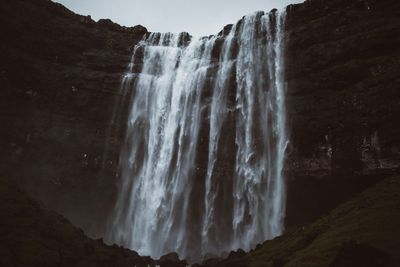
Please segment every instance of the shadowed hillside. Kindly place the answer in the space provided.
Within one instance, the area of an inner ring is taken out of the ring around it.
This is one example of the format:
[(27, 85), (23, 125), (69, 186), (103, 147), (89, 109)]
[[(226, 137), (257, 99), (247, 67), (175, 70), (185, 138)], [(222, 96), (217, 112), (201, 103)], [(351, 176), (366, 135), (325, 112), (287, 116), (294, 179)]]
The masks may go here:
[(36, 266), (111, 266), (144, 266), (155, 263), (149, 258), (145, 258), (139, 257), (137, 253), (115, 246), (106, 246), (101, 239), (97, 240), (92, 240), (86, 237), (81, 229), (72, 226), (68, 220), (52, 211), (45, 208), (38, 202), (29, 197), (25, 192), (20, 190), (11, 182), (1, 177), (0, 182), (0, 212), (1, 216), (0, 231), (0, 265), (9, 267), (13, 266), (17, 267)]
[(239, 267), (243, 266), (266, 267), (293, 267), (353, 267), (357, 266), (372, 267), (394, 267), (400, 265), (400, 230), (398, 226), (400, 222), (400, 180), (398, 176), (383, 181), (333, 210), (330, 214), (307, 226), (290, 230), (282, 236), (266, 242), (247, 255), (239, 252), (231, 253), (230, 258), (223, 260), (211, 259), (199, 266), (212, 267)]

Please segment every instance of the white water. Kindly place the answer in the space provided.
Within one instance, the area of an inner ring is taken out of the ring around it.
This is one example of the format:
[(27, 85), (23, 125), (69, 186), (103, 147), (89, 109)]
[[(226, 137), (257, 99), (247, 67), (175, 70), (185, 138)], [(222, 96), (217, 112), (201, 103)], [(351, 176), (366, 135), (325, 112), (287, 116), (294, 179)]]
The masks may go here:
[[(132, 90), (132, 100), (125, 144), (122, 150), (120, 161), (120, 178), (118, 198), (110, 230), (110, 241), (125, 245), (143, 254), (157, 258), (164, 254), (175, 251), (182, 257), (197, 260), (209, 253), (216, 254), (240, 248), (249, 249), (259, 243), (282, 233), (285, 210), (285, 181), (282, 173), (287, 142), (285, 111), (284, 55), (284, 15), (277, 12), (266, 14), (259, 12), (245, 17), (233, 27), (227, 36), (216, 36), (191, 40), (187, 34), (164, 34), (154, 33), (145, 37), (136, 47), (122, 87), (125, 96), (127, 91)], [(141, 71), (137, 74), (132, 74), (135, 65), (141, 65)]]

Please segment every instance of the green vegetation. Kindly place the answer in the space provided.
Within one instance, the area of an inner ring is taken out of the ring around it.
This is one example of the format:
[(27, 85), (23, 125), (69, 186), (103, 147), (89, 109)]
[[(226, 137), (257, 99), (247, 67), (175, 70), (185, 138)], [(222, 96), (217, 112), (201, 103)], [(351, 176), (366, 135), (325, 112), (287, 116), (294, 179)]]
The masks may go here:
[(332, 211), (329, 215), (304, 228), (290, 231), (274, 240), (265, 242), (262, 247), (254, 251), (246, 257), (251, 266), (257, 267), (262, 266), (284, 267), (294, 266), (298, 267), (303, 266), (311, 267), (336, 266), (399, 266), (400, 248), (400, 177), (394, 177), (385, 180)]

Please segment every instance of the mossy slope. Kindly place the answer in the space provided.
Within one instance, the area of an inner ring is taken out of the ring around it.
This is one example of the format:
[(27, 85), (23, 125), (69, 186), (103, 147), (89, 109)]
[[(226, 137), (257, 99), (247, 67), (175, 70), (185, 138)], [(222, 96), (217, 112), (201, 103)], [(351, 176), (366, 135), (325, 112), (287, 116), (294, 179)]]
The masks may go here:
[(383, 181), (332, 211), (329, 215), (304, 228), (289, 231), (282, 236), (266, 242), (261, 247), (246, 256), (246, 260), (250, 266), (258, 267), (263, 266), (282, 266), (289, 267), (294, 266), (298, 267), (303, 266), (311, 267), (334, 266), (400, 266), (400, 177), (393, 177)]

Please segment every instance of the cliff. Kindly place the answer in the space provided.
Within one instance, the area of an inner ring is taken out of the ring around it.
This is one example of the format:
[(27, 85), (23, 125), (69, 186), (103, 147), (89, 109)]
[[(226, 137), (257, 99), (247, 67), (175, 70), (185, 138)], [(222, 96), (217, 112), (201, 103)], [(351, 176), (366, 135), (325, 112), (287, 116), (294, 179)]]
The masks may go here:
[(379, 1), (357, 1), (337, 0), (333, 1), (314, 0), (289, 7), (287, 23), (288, 36), (287, 59), (287, 90), (290, 136), (291, 145), (289, 149), (288, 170), (289, 183), (287, 219), (288, 225), (297, 225), (315, 219), (355, 193), (367, 187), (383, 177), (399, 172), (400, 154), (400, 127), (397, 122), (400, 114), (400, 48), (400, 2), (391, 0)]
[(116, 136), (110, 138), (109, 160), (104, 159), (106, 140), (109, 131), (117, 125), (110, 125), (114, 104), (119, 98), (120, 79), (130, 59), (132, 46), (147, 32), (144, 27), (138, 26), (131, 28), (122, 27), (108, 20), (101, 20), (97, 23), (88, 17), (77, 15), (58, 4), (46, 0), (18, 1), (1, 1), (0, 6), (0, 26), (2, 34), (0, 48), (0, 114), (1, 118), (0, 137), (0, 176), (7, 177), (17, 180), (19, 185), (51, 208), (65, 215), (76, 225), (80, 226), (96, 237), (103, 232), (100, 222), (106, 221), (107, 211), (113, 206), (115, 193), (112, 188), (115, 182), (120, 137)]
[[(32, 195), (65, 216), (92, 236), (104, 235), (104, 223), (115, 201), (115, 189), (118, 155), (126, 119), (122, 117), (114, 125), (110, 125), (115, 104), (120, 98), (119, 93), (120, 79), (130, 59), (132, 46), (148, 31), (140, 26), (126, 28), (106, 20), (95, 22), (88, 17), (76, 15), (59, 5), (47, 0), (8, 0), (0, 3), (0, 26), (3, 40), (0, 44), (0, 113), (2, 125), (0, 129), (0, 176), (11, 178)], [(288, 7), (287, 28), (287, 90), (290, 133), (290, 142), (286, 171), (288, 181), (287, 226), (305, 225), (352, 196), (382, 179), (400, 172), (400, 127), (397, 122), (400, 114), (400, 12), (400, 3), (395, 0), (330, 0), (314, 0)], [(221, 171), (232, 159), (216, 165)], [(226, 142), (230, 142), (229, 127), (225, 127)], [(199, 166), (206, 162), (201, 153), (198, 160)], [(226, 155), (233, 155), (227, 146)]]

